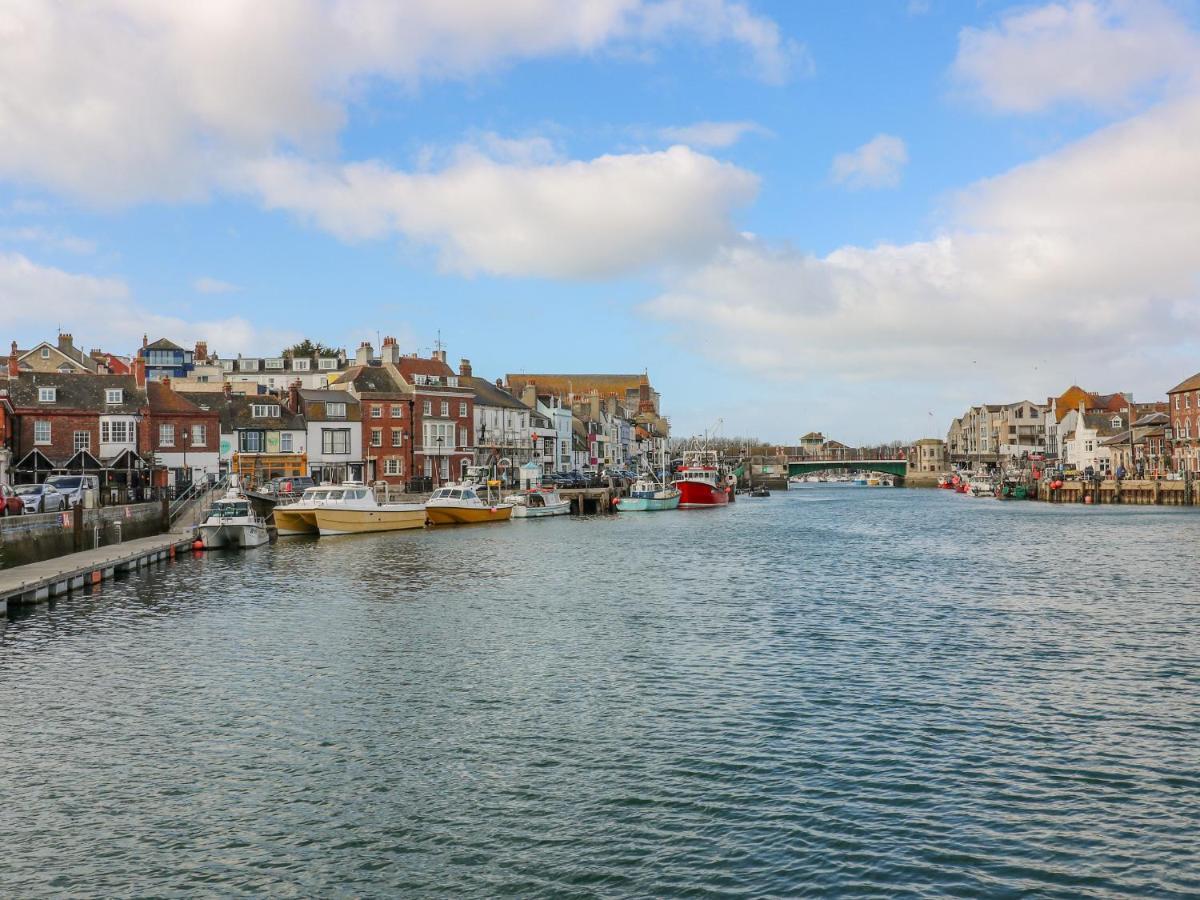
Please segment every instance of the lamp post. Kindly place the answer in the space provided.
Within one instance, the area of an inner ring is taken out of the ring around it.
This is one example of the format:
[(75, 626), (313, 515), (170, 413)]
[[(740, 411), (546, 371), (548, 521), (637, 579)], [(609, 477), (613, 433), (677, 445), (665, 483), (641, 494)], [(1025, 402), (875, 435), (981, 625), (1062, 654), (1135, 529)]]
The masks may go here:
[(442, 461), (442, 452), (443, 438), (440, 434), (436, 439), (436, 441), (438, 448), (436, 469), (437, 485), (441, 487), (441, 475), (440, 473)]

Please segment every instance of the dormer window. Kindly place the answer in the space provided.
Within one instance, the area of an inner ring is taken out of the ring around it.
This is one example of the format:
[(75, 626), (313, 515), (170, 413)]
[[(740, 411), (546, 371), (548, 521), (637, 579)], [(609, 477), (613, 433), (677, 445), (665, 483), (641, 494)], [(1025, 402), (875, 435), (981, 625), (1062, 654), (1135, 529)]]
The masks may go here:
[(123, 400), (123, 390), (119, 388), (117, 389), (106, 389), (105, 394), (105, 400), (106, 404), (120, 404)]
[(1120, 428), (1122, 425), (1122, 419), (1118, 416), (1114, 416), (1111, 421), (1112, 428)]
[(269, 358), (265, 360), (265, 368), (269, 370), (282, 370), (284, 367), (284, 360), (281, 358)]
[(448, 386), (453, 387), (458, 387), (458, 376), (447, 376), (446, 381)]
[(56, 388), (52, 387), (39, 387), (38, 392), (38, 401), (44, 403), (56, 403)]
[(344, 419), (346, 416), (346, 403), (342, 402), (326, 402), (326, 415), (328, 419)]
[(335, 358), (323, 357), (319, 359), (318, 366), (319, 369), (325, 371), (337, 369), (337, 359)]
[(253, 418), (278, 418), (280, 415), (280, 407), (277, 405), (261, 404), (254, 404), (251, 408), (251, 413)]
[(246, 358), (239, 361), (239, 367), (240, 371), (245, 371), (249, 372), (258, 371), (259, 367), (259, 360), (256, 358)]
[(303, 371), (305, 372), (310, 371), (311, 363), (309, 359), (292, 359), (292, 370), (298, 372)]

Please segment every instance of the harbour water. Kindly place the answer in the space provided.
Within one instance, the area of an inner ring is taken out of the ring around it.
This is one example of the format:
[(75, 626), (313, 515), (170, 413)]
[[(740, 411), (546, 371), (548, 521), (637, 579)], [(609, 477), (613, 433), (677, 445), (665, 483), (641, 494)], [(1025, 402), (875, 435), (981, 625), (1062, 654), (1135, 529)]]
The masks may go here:
[(1194, 896), (1200, 889), (1200, 515), (1182, 508), (1061, 506), (973, 499), (944, 492), (811, 485), (720, 509), (519, 522), (498, 526), (285, 542), (250, 553), (215, 553), (159, 566), (0, 624), (1, 819), (6, 846), (0, 896), (210, 895), (472, 897), (744, 897), (809, 895)]

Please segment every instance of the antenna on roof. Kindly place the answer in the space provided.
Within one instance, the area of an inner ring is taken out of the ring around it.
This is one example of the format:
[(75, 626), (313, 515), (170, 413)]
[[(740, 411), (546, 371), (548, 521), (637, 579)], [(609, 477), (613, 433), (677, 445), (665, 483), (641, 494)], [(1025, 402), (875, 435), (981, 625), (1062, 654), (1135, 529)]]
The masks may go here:
[(441, 339), (441, 333), (439, 328), (437, 332), (437, 337), (434, 344), (434, 349), (440, 352), (444, 349), (444, 345)]

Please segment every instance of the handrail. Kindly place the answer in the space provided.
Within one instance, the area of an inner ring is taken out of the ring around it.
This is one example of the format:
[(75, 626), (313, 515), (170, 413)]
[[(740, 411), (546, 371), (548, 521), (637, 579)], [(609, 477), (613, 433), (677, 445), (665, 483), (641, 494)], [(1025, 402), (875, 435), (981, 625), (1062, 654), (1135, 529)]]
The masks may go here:
[(171, 503), (168, 512), (169, 524), (174, 524), (184, 511), (194, 504), (198, 507), (203, 507), (202, 500), (218, 490), (227, 486), (229, 479), (227, 474), (214, 482), (194, 482), (178, 497)]

